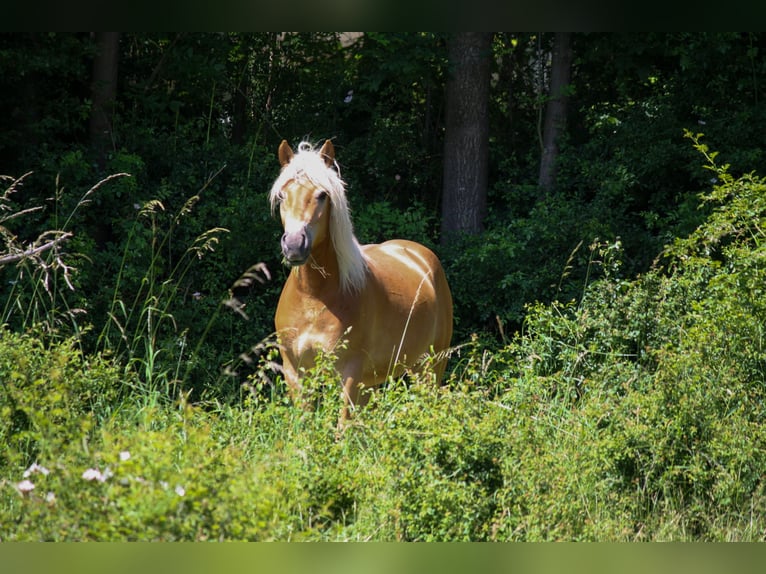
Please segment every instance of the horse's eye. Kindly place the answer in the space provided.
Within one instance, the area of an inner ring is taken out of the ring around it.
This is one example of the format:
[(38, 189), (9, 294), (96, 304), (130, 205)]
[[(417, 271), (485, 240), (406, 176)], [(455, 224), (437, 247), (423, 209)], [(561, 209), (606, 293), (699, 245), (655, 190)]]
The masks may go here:
[(318, 202), (322, 202), (326, 200), (327, 199), (329, 194), (326, 191), (322, 190), (318, 192), (317, 192), (315, 197)]

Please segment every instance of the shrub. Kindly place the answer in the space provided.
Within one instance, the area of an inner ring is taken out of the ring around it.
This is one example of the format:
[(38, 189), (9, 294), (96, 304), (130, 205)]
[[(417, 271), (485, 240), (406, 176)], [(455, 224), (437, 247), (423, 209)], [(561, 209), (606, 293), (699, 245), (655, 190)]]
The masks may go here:
[(507, 453), (504, 436), (508, 418), (492, 410), (478, 392), (462, 392), (444, 387), (439, 389), (424, 383), (417, 383), (409, 387), (390, 387), (376, 399), (368, 412), (362, 414), (367, 455), (375, 458), (370, 463), (377, 471), (368, 485), (361, 485), (360, 516), (352, 532), (361, 539), (372, 536), (380, 540), (426, 541), (443, 540), (487, 540), (490, 535), (489, 529), (496, 510), (496, 493), (503, 485), (501, 462)]
[(124, 389), (116, 365), (97, 356), (83, 356), (73, 339), (45, 345), (39, 336), (13, 333), (3, 328), (0, 332), (0, 397), (0, 441), (5, 445), (0, 460), (0, 468), (4, 471), (29, 465), (39, 458), (48, 458), (68, 444), (85, 444), (98, 426), (104, 422), (117, 407)]
[(101, 427), (90, 448), (84, 450), (78, 442), (63, 446), (54, 456), (43, 456), (24, 473), (34, 485), (33, 489), (17, 485), (4, 487), (0, 539), (65, 541), (112, 540), (172, 541), (183, 540), (235, 540), (288, 539), (304, 495), (284, 480), (276, 470), (285, 470), (277, 461), (260, 466), (247, 456), (247, 445), (235, 442), (211, 426), (209, 416), (181, 403), (176, 410), (146, 410), (137, 420), (127, 421), (117, 417)]
[[(750, 175), (735, 179), (728, 175), (727, 166), (710, 165), (721, 184), (702, 200), (719, 202), (708, 219), (687, 239), (677, 241), (666, 250), (666, 264), (631, 282), (608, 277), (589, 285), (580, 304), (540, 306), (527, 315), (525, 334), (514, 341), (522, 378), (545, 381), (539, 392), (554, 404), (563, 398), (571, 404), (562, 418), (570, 431), (563, 438), (587, 426), (584, 414), (594, 418), (584, 442), (590, 450), (575, 449), (569, 457), (593, 458), (599, 462), (596, 485), (585, 492), (596, 497), (599, 492), (630, 517), (625, 534), (638, 538), (717, 538), (723, 524), (736, 524), (740, 534), (756, 535), (747, 524), (753, 508), (763, 506), (764, 423), (764, 308), (760, 294), (764, 280), (764, 180)], [(592, 536), (595, 531), (564, 530), (565, 537)], [(697, 135), (692, 137), (697, 148), (706, 153)], [(599, 483), (611, 485), (607, 491), (596, 487)], [(578, 522), (568, 519), (568, 530)]]

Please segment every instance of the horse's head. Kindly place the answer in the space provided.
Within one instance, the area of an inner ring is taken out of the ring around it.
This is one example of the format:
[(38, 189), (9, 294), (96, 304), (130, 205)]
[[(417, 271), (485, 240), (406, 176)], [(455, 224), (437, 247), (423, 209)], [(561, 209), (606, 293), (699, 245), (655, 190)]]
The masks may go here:
[(284, 233), (281, 239), (282, 254), (290, 266), (302, 266), (310, 257), (312, 248), (326, 240), (330, 232), (331, 190), (321, 185), (322, 178), (312, 176), (312, 170), (329, 170), (334, 164), (334, 147), (328, 139), (322, 147), (317, 158), (307, 158), (294, 174), (290, 174), (291, 163), (296, 157), (286, 140), (281, 142), (278, 154), (283, 173), (287, 178), (280, 187), (272, 192), (274, 200), (278, 202)]

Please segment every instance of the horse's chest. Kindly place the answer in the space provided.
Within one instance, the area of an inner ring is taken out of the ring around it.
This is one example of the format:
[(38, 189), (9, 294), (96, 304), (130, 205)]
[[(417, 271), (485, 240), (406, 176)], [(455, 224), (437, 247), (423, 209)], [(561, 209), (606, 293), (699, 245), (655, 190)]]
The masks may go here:
[(328, 351), (334, 349), (349, 325), (347, 314), (341, 309), (329, 307), (321, 301), (315, 300), (290, 305), (284, 309), (280, 309), (276, 327), (283, 346), (287, 348), (296, 359), (312, 355), (321, 350)]

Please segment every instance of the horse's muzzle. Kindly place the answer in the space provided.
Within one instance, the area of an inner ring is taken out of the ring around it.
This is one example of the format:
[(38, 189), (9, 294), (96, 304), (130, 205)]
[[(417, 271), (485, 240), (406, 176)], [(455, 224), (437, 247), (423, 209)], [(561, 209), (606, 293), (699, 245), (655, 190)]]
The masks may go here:
[(292, 233), (284, 233), (281, 240), (281, 246), (283, 255), (287, 263), (292, 266), (299, 266), (304, 264), (309, 258), (312, 243), (310, 232), (306, 226), (299, 231)]

